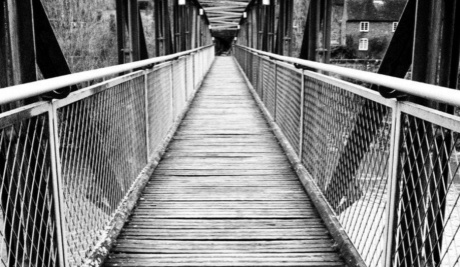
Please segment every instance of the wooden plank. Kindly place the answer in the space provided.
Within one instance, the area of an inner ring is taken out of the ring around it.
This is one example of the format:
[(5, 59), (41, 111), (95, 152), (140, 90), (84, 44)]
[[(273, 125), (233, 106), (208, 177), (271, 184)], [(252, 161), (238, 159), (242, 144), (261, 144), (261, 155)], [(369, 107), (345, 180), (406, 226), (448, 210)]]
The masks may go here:
[(309, 253), (328, 252), (334, 252), (334, 247), (332, 242), (327, 242), (315, 240), (299, 240), (296, 242), (283, 240), (273, 241), (186, 241), (182, 240), (178, 241), (174, 240), (120, 240), (113, 250), (114, 252), (135, 253), (160, 253), (164, 254), (169, 253), (177, 253), (192, 252), (202, 254), (229, 253), (251, 254), (254, 253)]
[(130, 220), (125, 226), (105, 266), (343, 266), (344, 262), (338, 255), (333, 241), (270, 129), (256, 106), (235, 66), (232, 58), (218, 58), (211, 73), (207, 78), (158, 167), (146, 187)]
[(312, 218), (282, 219), (265, 218), (261, 219), (215, 219), (211, 220), (205, 219), (165, 219), (153, 218), (149, 219), (133, 217), (127, 225), (127, 227), (139, 227), (143, 225), (148, 225), (152, 228), (173, 229), (254, 229), (276, 229), (297, 228), (301, 228), (313, 225), (322, 225), (321, 221), (318, 217)]

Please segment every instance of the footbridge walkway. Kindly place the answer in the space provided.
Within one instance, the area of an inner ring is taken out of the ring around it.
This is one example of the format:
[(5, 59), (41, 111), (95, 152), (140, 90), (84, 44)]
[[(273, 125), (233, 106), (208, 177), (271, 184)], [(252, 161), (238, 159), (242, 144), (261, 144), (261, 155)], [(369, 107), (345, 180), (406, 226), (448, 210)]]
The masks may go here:
[(371, 88), (379, 86), (454, 106), (460, 106), (460, 93), (450, 89), (272, 54), (241, 46), (233, 47), (233, 56), (215, 58), (213, 45), (172, 55), (10, 87), (0, 91), (0, 105), (73, 85), (83, 87), (65, 98), (29, 104), (0, 114), (0, 175), (1, 179), (0, 254), (2, 266), (355, 266), (457, 266), (460, 258), (460, 207), (458, 145), (460, 122), (458, 117), (426, 107), (398, 100), (385, 98)]

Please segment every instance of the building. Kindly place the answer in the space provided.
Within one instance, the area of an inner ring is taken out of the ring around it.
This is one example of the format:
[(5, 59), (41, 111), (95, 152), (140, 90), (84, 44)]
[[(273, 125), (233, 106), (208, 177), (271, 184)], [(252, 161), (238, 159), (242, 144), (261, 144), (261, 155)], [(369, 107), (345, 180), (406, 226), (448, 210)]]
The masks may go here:
[(354, 48), (357, 58), (381, 58), (383, 55), (396, 29), (398, 22), (408, 0), (347, 0), (343, 1), (343, 8), (335, 9), (343, 13), (341, 22), (340, 37), (342, 39), (335, 42)]

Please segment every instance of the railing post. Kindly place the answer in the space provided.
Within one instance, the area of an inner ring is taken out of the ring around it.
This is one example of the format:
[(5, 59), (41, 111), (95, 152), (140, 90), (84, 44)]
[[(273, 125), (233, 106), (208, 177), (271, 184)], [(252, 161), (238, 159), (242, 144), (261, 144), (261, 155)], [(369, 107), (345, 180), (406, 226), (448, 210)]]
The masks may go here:
[(65, 213), (63, 209), (64, 205), (63, 187), (61, 173), (61, 166), (59, 149), (58, 120), (57, 111), (55, 106), (52, 102), (49, 107), (48, 118), (50, 140), (52, 180), (53, 195), (54, 201), (54, 207), (56, 222), (58, 253), (59, 266), (66, 267), (68, 264), (67, 247), (65, 229)]
[(301, 71), (301, 92), (300, 109), (299, 138), (299, 157), (300, 161), (302, 161), (303, 149), (303, 144), (304, 124), (304, 116), (305, 88), (305, 74), (303, 68)]
[(145, 128), (146, 140), (146, 144), (147, 150), (146, 148), (147, 156), (147, 162), (149, 159), (151, 150), (150, 137), (149, 139), (150, 134), (149, 123), (149, 95), (148, 72), (146, 69), (144, 72), (144, 84), (145, 104)]
[(387, 187), (387, 203), (388, 203), (385, 233), (384, 252), (384, 267), (392, 267), (392, 256), (396, 237), (395, 224), (395, 215), (397, 210), (398, 186), (398, 171), (400, 140), (402, 124), (400, 107), (397, 101), (395, 105), (392, 109), (392, 124), (390, 146), (390, 157)]

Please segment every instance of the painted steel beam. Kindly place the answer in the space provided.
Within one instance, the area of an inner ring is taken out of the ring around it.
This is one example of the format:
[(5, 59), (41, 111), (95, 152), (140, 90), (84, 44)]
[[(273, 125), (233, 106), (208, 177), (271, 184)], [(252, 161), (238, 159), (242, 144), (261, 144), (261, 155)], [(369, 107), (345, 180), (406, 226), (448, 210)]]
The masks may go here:
[[(40, 0), (34, 0), (33, 8), (34, 16), (35, 39), (36, 49), (36, 60), (42, 74), (45, 79), (71, 74), (71, 71), (55, 35), (44, 8)], [(72, 91), (78, 90), (76, 86), (65, 88), (46, 95), (47, 98), (64, 98)]]
[(148, 53), (146, 37), (145, 36), (143, 24), (140, 12), (140, 10), (138, 10), (139, 29), (139, 33), (140, 51), (140, 60), (148, 59), (149, 57), (149, 53)]
[[(416, 0), (409, 0), (407, 3), (399, 22), (396, 30), (384, 56), (378, 71), (378, 73), (395, 77), (401, 78), (405, 77), (412, 63), (412, 55), (414, 35), (414, 29), (416, 4)], [(389, 98), (397, 98), (404, 97), (406, 94), (398, 93), (397, 91), (382, 87), (373, 87), (374, 90), (378, 90), (382, 96)]]
[(0, 0), (0, 88), (6, 87), (10, 85), (8, 81), (9, 72), (7, 67), (9, 62), (8, 57), (9, 53), (8, 51), (9, 45), (7, 29), (6, 30), (7, 20), (6, 3), (4, 0)]

